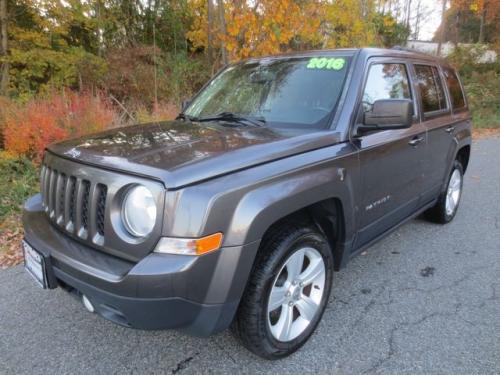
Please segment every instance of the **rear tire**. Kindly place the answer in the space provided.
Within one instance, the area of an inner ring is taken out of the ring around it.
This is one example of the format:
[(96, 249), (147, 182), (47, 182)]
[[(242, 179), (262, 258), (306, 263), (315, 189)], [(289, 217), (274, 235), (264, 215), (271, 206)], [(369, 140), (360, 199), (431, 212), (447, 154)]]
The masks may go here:
[(430, 221), (443, 224), (449, 223), (455, 217), (460, 201), (462, 193), (463, 181), (463, 166), (459, 161), (455, 160), (450, 174), (448, 178), (445, 191), (440, 194), (438, 201), (435, 206), (425, 212), (425, 217)]
[(263, 240), (251, 275), (239, 307), (233, 329), (245, 347), (257, 355), (267, 359), (278, 359), (291, 354), (304, 345), (315, 329), (321, 319), (330, 294), (333, 272), (333, 257), (329, 244), (321, 233), (313, 227), (305, 227), (294, 224), (289, 224), (276, 230)]

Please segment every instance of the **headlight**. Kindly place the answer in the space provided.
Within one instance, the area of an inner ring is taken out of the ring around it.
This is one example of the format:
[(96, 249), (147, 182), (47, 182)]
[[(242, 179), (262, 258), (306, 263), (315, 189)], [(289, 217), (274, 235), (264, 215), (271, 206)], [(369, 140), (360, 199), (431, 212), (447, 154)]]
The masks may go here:
[(130, 234), (136, 237), (145, 237), (152, 231), (155, 225), (157, 213), (156, 203), (155, 202), (152, 193), (144, 186), (139, 185), (130, 189), (126, 194), (123, 202), (122, 211), (122, 219), (125, 227)]

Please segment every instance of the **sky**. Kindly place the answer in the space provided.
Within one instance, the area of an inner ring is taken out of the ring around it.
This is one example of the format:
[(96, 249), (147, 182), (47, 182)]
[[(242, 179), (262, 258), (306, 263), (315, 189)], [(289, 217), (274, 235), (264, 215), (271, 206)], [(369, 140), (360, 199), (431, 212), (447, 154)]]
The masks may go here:
[[(442, 2), (439, 0), (421, 0), (421, 9), (423, 9), (426, 16), (420, 26), (419, 40), (431, 40), (440, 24), (441, 18)], [(418, 1), (414, 0), (416, 1), (412, 1), (412, 11), (414, 15), (416, 11), (416, 4)]]

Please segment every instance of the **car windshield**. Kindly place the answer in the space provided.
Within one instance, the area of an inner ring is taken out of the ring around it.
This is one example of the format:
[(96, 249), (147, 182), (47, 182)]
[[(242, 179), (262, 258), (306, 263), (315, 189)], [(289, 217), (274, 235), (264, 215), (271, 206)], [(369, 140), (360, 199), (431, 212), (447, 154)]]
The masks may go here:
[(193, 119), (211, 118), (221, 114), (232, 114), (249, 118), (258, 118), (265, 121), (266, 126), (277, 127), (293, 127), (322, 128), (327, 126), (332, 114), (335, 110), (344, 86), (351, 58), (347, 56), (320, 56), (316, 57), (279, 59), (264, 59), (256, 61), (249, 61), (230, 66), (217, 76), (198, 94), (183, 113)]

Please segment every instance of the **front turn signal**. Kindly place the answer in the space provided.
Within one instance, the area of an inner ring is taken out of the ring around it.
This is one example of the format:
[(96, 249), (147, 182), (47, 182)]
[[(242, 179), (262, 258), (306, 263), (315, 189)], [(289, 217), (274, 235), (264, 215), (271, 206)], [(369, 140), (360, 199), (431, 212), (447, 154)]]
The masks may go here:
[(192, 256), (202, 255), (220, 249), (222, 243), (223, 235), (222, 233), (216, 233), (211, 235), (196, 239), (165, 237), (161, 238), (154, 251), (157, 253), (163, 253), (183, 255), (194, 255)]

